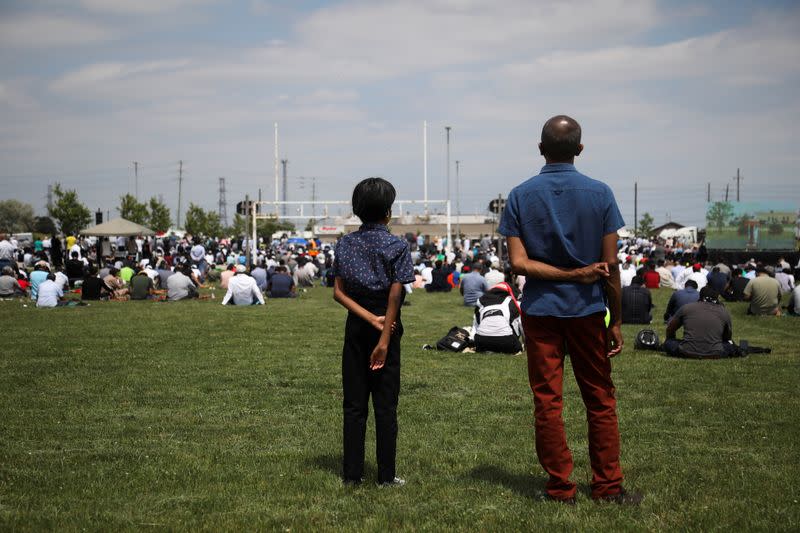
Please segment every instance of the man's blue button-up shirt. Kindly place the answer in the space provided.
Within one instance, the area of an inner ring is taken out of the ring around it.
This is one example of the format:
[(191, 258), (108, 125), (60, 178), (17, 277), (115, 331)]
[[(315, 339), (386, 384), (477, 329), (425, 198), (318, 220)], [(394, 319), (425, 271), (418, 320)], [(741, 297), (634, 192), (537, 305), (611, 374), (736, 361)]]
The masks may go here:
[[(585, 266), (601, 260), (604, 235), (616, 232), (625, 225), (612, 191), (606, 184), (583, 175), (570, 163), (545, 164), (540, 173), (514, 188), (509, 195), (498, 231), (507, 237), (519, 237), (524, 244), (528, 257), (556, 266), (572, 268)], [(523, 291), (522, 308), (524, 313), (535, 316), (579, 317), (605, 311), (605, 300), (602, 282), (583, 284), (568, 282), (557, 282), (528, 278)]]

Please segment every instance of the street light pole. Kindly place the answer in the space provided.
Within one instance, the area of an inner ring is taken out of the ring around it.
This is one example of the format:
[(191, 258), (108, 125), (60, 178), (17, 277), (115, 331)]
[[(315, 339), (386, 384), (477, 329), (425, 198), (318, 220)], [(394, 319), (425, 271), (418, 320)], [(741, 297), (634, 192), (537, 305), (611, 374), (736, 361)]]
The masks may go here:
[(450, 125), (445, 127), (446, 132), (447, 162), (446, 181), (447, 179), (446, 194), (446, 199), (450, 201), (450, 133), (451, 129)]
[[(446, 178), (447, 182), (446, 187), (446, 199), (449, 205), (450, 199), (450, 134), (451, 126), (445, 126), (446, 134), (446, 148), (447, 146), (446, 154), (447, 163)], [(449, 242), (447, 244), (449, 249), (453, 250), (453, 243)], [(448, 225), (450, 222), (448, 218)], [(452, 236), (448, 236), (449, 239)]]
[[(461, 240), (460, 215), (460, 183), (459, 176), (460, 160), (455, 160), (456, 178), (456, 215), (457, 219), (456, 224), (456, 235), (458, 240)], [(462, 243), (462, 249), (463, 247), (463, 241)]]

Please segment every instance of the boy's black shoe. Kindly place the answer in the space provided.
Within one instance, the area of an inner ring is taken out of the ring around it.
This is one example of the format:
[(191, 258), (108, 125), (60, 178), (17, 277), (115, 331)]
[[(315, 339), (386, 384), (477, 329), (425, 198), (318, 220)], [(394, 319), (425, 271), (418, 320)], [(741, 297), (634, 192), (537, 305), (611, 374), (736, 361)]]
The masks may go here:
[(552, 496), (548, 494), (545, 494), (544, 498), (546, 501), (550, 501), (559, 503), (570, 506), (576, 506), (576, 497), (564, 498), (557, 498)]
[(598, 498), (594, 501), (613, 503), (620, 505), (639, 506), (644, 499), (644, 495), (638, 492), (629, 492), (623, 489), (619, 493), (612, 495)]
[(343, 477), (342, 482), (344, 486), (353, 487), (361, 485), (363, 481), (363, 478), (352, 479), (344, 478)]

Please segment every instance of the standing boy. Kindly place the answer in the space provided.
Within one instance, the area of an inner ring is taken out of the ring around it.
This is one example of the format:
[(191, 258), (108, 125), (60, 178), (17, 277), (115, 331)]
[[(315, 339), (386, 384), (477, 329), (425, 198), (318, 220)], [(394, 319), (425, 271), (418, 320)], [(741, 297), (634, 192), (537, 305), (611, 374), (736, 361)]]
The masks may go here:
[(392, 184), (381, 178), (367, 178), (355, 187), (352, 198), (353, 211), (363, 222), (359, 230), (343, 237), (336, 246), (334, 268), (334, 299), (348, 310), (342, 358), (343, 408), (343, 481), (347, 484), (361, 483), (364, 469), (365, 437), (369, 398), (372, 394), (376, 428), (376, 450), (379, 486), (401, 485), (405, 482), (396, 476), (395, 467), (397, 431), (397, 407), (400, 385), (400, 341), (403, 330), (400, 318), (400, 309), (404, 294), (403, 285), (415, 280), (409, 249), (405, 241), (391, 234), (387, 227), (396, 193)]

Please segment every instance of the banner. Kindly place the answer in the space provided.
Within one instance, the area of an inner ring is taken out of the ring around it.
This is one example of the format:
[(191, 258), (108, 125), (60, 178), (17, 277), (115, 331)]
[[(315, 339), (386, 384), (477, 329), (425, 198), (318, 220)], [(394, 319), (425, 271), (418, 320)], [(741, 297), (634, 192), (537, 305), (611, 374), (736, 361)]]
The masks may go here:
[(793, 251), (798, 249), (798, 239), (800, 239), (800, 209), (788, 202), (713, 202), (708, 205), (706, 216), (706, 245), (707, 249), (762, 251), (772, 250)]

